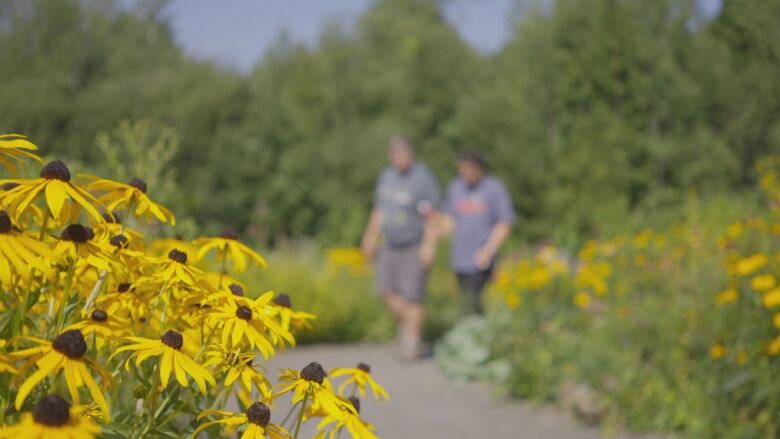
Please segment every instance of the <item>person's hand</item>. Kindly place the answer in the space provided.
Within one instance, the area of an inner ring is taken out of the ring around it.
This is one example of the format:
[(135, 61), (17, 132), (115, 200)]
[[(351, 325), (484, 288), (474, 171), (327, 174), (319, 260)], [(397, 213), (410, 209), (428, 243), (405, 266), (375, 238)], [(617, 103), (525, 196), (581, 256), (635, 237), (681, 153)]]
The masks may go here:
[(490, 249), (485, 247), (482, 247), (476, 251), (474, 255), (474, 261), (478, 268), (483, 270), (488, 268), (492, 261), (495, 252)]
[(418, 252), (419, 261), (424, 268), (430, 268), (434, 262), (435, 254), (435, 246), (427, 244), (424, 244), (419, 247)]

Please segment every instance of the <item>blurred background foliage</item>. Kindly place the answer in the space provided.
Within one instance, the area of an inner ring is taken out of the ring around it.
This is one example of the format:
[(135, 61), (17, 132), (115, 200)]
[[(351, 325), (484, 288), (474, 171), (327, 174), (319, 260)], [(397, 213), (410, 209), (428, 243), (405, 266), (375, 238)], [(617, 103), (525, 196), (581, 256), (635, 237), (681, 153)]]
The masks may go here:
[(53, 155), (97, 166), (106, 135), (125, 121), (145, 120), (179, 144), (164, 167), (180, 189), (163, 196), (182, 217), (193, 216), (198, 226), (211, 233), (230, 223), (265, 245), (312, 236), (325, 243), (354, 244), (359, 237), (389, 135), (400, 130), (415, 139), (421, 156), (444, 182), (454, 175), (453, 159), (464, 144), (482, 148), (495, 173), (507, 181), (521, 216), (516, 238), (526, 241), (550, 238), (573, 248), (589, 237), (637, 227), (638, 223), (681, 217), (687, 192), (696, 189), (704, 202), (713, 194), (740, 197), (756, 188), (755, 160), (780, 148), (780, 33), (778, 0), (726, 0), (718, 16), (705, 20), (692, 0), (560, 0), (553, 2), (521, 1), (523, 13), (508, 44), (496, 55), (484, 55), (469, 47), (443, 18), (440, 2), (420, 0), (376, 1), (352, 29), (328, 26), (314, 48), (292, 43), (283, 37), (249, 74), (242, 76), (187, 57), (176, 44), (163, 10), (166, 2), (141, 2), (133, 10), (111, 0), (5, 0), (0, 5), (0, 132), (24, 132)]

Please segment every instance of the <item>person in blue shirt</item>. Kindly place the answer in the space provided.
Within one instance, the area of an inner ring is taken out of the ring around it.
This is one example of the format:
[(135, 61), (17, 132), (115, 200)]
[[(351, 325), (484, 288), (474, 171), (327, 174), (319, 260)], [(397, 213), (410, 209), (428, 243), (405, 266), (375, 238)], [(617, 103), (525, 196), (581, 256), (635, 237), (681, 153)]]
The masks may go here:
[(509, 235), (516, 216), (508, 190), (499, 179), (487, 173), (485, 162), (477, 151), (467, 151), (462, 154), (458, 162), (458, 176), (449, 184), (443, 210), (444, 214), (442, 233), (453, 233), (451, 248), (450, 261), (464, 299), (465, 311), (471, 313), (482, 313), (481, 293), (492, 274), (496, 262), (498, 251)]
[(440, 199), (439, 187), (433, 175), (425, 165), (416, 161), (410, 141), (400, 136), (391, 139), (388, 152), (390, 165), (383, 170), (377, 182), (374, 205), (363, 238), (361, 246), (364, 254), (375, 261), (377, 290), (398, 322), (401, 355), (410, 361), (426, 353), (421, 340), (424, 317), (423, 301), (425, 297), (428, 272), (434, 258), (436, 238), (436, 230), (433, 223)]

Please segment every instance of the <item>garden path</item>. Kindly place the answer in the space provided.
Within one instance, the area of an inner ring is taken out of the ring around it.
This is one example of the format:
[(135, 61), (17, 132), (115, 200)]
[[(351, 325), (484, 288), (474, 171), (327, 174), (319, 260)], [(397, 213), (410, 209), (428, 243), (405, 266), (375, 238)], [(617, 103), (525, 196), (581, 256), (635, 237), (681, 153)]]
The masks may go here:
[[(401, 362), (390, 345), (316, 345), (300, 347), (286, 351), (270, 362), (268, 373), (274, 376), (278, 369), (287, 367), (299, 369), (312, 361), (318, 361), (328, 370), (338, 366), (353, 366), (360, 362), (371, 365), (371, 374), (388, 390), (391, 398), (389, 402), (362, 401), (362, 414), (377, 426), (377, 432), (382, 439), (482, 439), (597, 439), (603, 437), (597, 428), (585, 427), (553, 407), (535, 408), (526, 403), (497, 398), (488, 385), (476, 383), (458, 385), (450, 382), (440, 372), (432, 358), (411, 363)], [(285, 413), (274, 413), (273, 420), (278, 423)], [(609, 435), (614, 439), (630, 439), (625, 435)], [(301, 437), (310, 437), (313, 426)]]

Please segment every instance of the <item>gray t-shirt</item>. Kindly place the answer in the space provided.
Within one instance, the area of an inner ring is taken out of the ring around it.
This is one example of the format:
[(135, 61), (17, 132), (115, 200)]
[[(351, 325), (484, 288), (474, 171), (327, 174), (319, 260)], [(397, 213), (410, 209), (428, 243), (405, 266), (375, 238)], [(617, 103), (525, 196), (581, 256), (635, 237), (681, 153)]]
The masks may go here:
[(385, 168), (380, 175), (377, 185), (375, 196), (375, 207), (379, 208), (383, 213), (382, 231), (385, 237), (386, 243), (392, 247), (403, 247), (421, 242), (425, 223), (425, 215), (432, 209), (437, 208), (440, 201), (440, 192), (438, 184), (429, 169), (422, 164), (416, 163), (404, 174), (394, 167)]
[(474, 253), (486, 243), (495, 224), (501, 221), (514, 222), (516, 216), (512, 204), (511, 198), (508, 191), (502, 182), (493, 176), (485, 175), (476, 186), (470, 187), (460, 178), (455, 178), (449, 185), (444, 211), (455, 220), (454, 240), (451, 249), (451, 263), (454, 270), (460, 273), (471, 273), (480, 271), (474, 260)]

